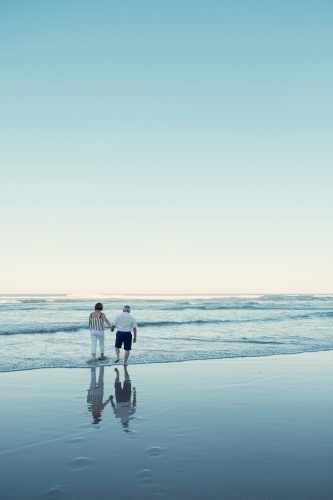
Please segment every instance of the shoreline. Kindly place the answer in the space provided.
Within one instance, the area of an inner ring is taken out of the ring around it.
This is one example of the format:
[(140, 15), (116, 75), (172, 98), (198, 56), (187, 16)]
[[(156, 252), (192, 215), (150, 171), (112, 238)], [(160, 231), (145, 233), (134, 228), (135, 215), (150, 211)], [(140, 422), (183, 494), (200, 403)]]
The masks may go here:
[[(257, 359), (257, 360), (269, 358), (294, 357), (305, 355), (313, 355), (323, 353), (333, 353), (333, 349), (329, 348), (313, 351), (305, 351), (293, 353), (264, 354), (259, 356), (234, 356), (218, 358), (203, 358), (188, 360), (164, 361), (156, 361), (149, 363), (140, 362), (134, 363), (129, 363), (128, 367), (141, 366), (154, 366), (176, 364), (181, 364), (201, 362), (212, 363), (226, 360), (236, 360)], [(13, 370), (0, 370), (0, 375), (8, 373), (27, 372), (45, 370), (77, 370), (93, 368), (93, 367), (98, 368), (102, 367), (109, 368), (123, 366), (123, 364), (115, 363), (113, 360), (111, 364), (98, 362), (94, 363), (87, 361), (85, 366), (60, 366), (56, 367), (50, 366), (34, 368), (28, 368)], [(113, 354), (112, 359), (115, 358)]]

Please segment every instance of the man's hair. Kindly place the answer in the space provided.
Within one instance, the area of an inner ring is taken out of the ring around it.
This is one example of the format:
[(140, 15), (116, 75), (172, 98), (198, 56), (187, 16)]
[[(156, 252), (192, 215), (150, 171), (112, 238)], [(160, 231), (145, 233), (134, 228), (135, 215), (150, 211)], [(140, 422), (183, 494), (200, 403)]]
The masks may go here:
[(103, 310), (103, 306), (102, 303), (98, 302), (97, 304), (96, 302), (95, 309), (96, 310), (102, 311)]
[(129, 305), (125, 305), (123, 309), (124, 312), (130, 312), (130, 306)]

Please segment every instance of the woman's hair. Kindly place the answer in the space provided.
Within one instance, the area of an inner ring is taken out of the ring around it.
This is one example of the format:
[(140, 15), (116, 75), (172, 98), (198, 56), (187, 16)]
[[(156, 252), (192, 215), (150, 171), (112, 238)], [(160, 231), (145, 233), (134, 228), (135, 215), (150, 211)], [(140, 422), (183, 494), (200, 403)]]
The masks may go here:
[(96, 302), (95, 309), (96, 310), (102, 311), (103, 310), (103, 306), (102, 303), (98, 302), (97, 304)]

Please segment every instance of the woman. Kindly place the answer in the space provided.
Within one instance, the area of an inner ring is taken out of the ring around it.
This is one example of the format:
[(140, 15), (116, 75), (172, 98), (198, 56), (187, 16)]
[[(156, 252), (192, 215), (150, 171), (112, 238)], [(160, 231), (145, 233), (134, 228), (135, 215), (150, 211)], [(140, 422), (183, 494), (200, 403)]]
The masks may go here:
[(103, 404), (104, 386), (104, 366), (100, 366), (99, 372), (98, 383), (96, 380), (96, 368), (91, 368), (91, 382), (90, 387), (88, 390), (87, 400), (88, 406), (88, 410), (92, 412), (93, 420), (93, 424), (99, 424), (102, 419), (102, 412), (105, 407), (109, 402), (113, 400), (113, 396), (110, 396)]
[(111, 329), (111, 324), (107, 319), (104, 313), (102, 313), (103, 308), (102, 304), (98, 302), (95, 306), (95, 311), (89, 315), (89, 327), (91, 335), (92, 347), (92, 356), (91, 360), (96, 362), (96, 355), (97, 339), (99, 342), (100, 352), (101, 354), (98, 360), (104, 360), (108, 359), (104, 355), (104, 321)]

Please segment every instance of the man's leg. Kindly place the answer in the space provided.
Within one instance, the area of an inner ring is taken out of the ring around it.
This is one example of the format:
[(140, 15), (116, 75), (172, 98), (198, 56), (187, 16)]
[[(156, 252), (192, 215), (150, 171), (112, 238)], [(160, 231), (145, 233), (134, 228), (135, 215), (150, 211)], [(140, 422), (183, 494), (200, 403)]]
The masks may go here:
[(128, 358), (130, 354), (130, 353), (129, 349), (128, 351), (125, 351), (124, 362), (124, 366), (127, 366), (128, 364)]
[(124, 372), (125, 380), (130, 380), (130, 377), (126, 366), (124, 366)]
[(124, 366), (126, 367), (128, 364), (128, 360), (130, 353), (130, 352), (132, 345), (132, 336), (131, 332), (126, 332), (124, 342), (124, 348), (125, 352), (124, 361)]
[(116, 335), (115, 344), (115, 348), (116, 356), (115, 363), (119, 362), (120, 356), (120, 349), (122, 346), (122, 342), (121, 333), (117, 331)]

